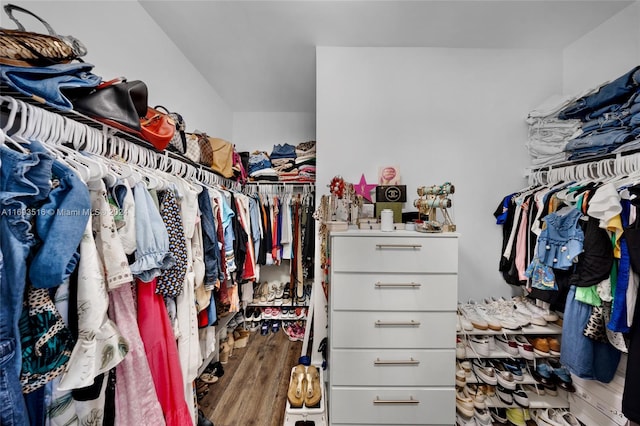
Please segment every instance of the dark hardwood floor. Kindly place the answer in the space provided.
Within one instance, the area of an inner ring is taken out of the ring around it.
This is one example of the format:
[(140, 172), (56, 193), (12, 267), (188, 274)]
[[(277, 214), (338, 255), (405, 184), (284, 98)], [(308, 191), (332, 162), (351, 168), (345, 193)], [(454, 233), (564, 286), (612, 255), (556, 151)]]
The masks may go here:
[(216, 383), (209, 386), (209, 393), (200, 400), (200, 407), (206, 416), (217, 426), (279, 426), (283, 425), (291, 367), (296, 365), (301, 354), (302, 342), (291, 342), (281, 330), (276, 333), (271, 332), (263, 337), (259, 332), (251, 334), (248, 345), (244, 348), (234, 350), (227, 364), (223, 365), (225, 373)]

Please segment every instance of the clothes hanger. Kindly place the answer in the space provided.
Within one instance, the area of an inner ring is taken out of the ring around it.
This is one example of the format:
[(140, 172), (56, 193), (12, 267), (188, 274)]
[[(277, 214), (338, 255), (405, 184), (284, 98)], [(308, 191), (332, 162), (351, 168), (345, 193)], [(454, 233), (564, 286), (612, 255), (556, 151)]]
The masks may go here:
[(2, 129), (5, 135), (9, 133), (11, 129), (14, 124), (16, 116), (19, 110), (19, 105), (16, 99), (10, 97), (0, 96), (0, 106), (5, 102), (7, 102), (9, 107), (9, 115), (7, 119), (7, 123), (5, 125)]
[(2, 129), (2, 136), (3, 144), (23, 154), (27, 154), (30, 152), (22, 145), (28, 145), (31, 143), (20, 136), (26, 130), (28, 117), (25, 111), (21, 111), (20, 118), (20, 126), (17, 132), (16, 132), (10, 137), (6, 132), (13, 127), (13, 122), (10, 120), (15, 120), (18, 111), (22, 106), (20, 101), (16, 101), (12, 98), (0, 96), (0, 100), (8, 102), (15, 101), (15, 109), (11, 110), (16, 112), (9, 115), (9, 123)]

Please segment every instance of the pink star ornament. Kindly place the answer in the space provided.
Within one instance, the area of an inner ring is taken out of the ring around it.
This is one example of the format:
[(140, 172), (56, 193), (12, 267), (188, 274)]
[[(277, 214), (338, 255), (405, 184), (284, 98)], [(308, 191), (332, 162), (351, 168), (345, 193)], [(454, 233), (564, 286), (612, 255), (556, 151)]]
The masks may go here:
[(372, 202), (371, 195), (371, 191), (376, 188), (377, 185), (373, 184), (368, 184), (366, 181), (365, 176), (363, 173), (358, 184), (354, 185), (354, 189), (356, 194), (361, 196), (370, 202)]

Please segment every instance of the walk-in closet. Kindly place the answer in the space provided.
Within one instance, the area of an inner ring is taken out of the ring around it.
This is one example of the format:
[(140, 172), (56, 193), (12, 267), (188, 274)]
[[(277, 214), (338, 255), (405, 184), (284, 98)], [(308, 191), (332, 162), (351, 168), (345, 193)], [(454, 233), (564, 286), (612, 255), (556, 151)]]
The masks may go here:
[(467, 426), (638, 426), (640, 334), (638, 212), (640, 189), (640, 0), (509, 1), (295, 1), (2, 0), (0, 14), (0, 426), (246, 426), (446, 425)]

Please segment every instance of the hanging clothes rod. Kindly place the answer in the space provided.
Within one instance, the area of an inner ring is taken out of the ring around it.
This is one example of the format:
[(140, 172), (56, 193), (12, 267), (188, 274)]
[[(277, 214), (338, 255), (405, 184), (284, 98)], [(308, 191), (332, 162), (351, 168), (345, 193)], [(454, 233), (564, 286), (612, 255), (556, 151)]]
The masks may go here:
[(560, 166), (549, 166), (545, 168), (529, 169), (528, 179), (530, 185), (541, 185), (552, 184), (560, 182), (566, 182), (590, 180), (599, 180), (630, 175), (630, 174), (640, 172), (640, 152), (634, 151), (635, 152), (620, 153), (612, 157), (576, 164)]
[[(162, 152), (156, 150), (147, 142), (143, 140), (74, 111), (61, 111), (38, 102), (31, 98), (13, 91), (3, 84), (0, 88), (3, 97), (9, 101), (21, 102), (35, 108), (39, 117), (45, 117), (52, 123), (57, 121), (56, 117), (63, 117), (68, 128), (74, 127), (74, 131), (69, 129), (70, 135), (78, 136), (78, 139), (67, 141), (75, 150), (88, 152), (102, 156), (108, 156), (119, 155), (126, 160), (145, 167), (157, 167), (161, 165), (169, 171), (187, 177), (191, 177), (208, 184), (222, 186), (229, 189), (241, 191), (241, 183), (220, 176), (210, 168), (194, 162), (183, 156), (166, 150)], [(20, 118), (16, 116), (15, 120), (19, 122)]]

